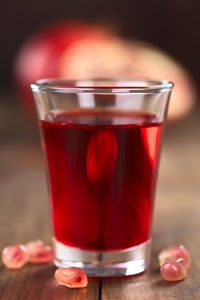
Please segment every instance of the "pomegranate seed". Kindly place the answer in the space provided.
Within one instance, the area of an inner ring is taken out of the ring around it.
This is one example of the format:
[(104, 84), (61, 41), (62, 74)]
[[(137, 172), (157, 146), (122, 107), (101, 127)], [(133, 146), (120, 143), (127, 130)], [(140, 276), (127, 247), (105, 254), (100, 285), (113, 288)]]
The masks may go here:
[(160, 266), (162, 266), (164, 263), (169, 262), (172, 260), (177, 260), (175, 259), (181, 258), (183, 259), (187, 268), (190, 268), (191, 264), (191, 261), (190, 256), (188, 252), (184, 246), (182, 245), (176, 245), (178, 246), (173, 246), (165, 249), (160, 252), (159, 257)]
[(54, 256), (54, 255), (53, 251), (51, 247), (46, 245), (40, 240), (34, 240), (36, 241), (31, 241), (28, 243), (26, 245), (29, 255), (29, 262), (34, 263), (46, 263), (52, 260)]
[(55, 273), (55, 277), (60, 284), (63, 285), (64, 285), (70, 288), (82, 288), (87, 286), (88, 282), (87, 277), (85, 273), (82, 269), (75, 267), (71, 267), (67, 268), (63, 268), (57, 269)]
[(177, 260), (164, 263), (161, 267), (160, 272), (161, 272), (161, 276), (167, 281), (179, 281), (185, 279), (187, 276), (187, 272), (188, 270), (183, 259), (181, 258), (177, 259)]
[(11, 245), (5, 248), (4, 249), (2, 253), (2, 261), (4, 265), (8, 268), (13, 269), (18, 269), (24, 266), (27, 262), (29, 258), (28, 252), (25, 246), (24, 245), (16, 244), (15, 245)]

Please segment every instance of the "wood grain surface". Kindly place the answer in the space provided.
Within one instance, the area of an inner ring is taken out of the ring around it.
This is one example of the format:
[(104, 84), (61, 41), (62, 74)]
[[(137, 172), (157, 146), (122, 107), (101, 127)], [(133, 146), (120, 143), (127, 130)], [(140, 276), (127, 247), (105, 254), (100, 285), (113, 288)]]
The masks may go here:
[[(154, 219), (151, 269), (144, 274), (123, 279), (90, 279), (88, 288), (73, 290), (57, 285), (53, 276), (55, 268), (52, 264), (42, 265), (28, 265), (18, 271), (8, 270), (0, 263), (0, 300), (52, 300), (77, 299), (110, 300), (114, 299), (127, 300), (186, 299), (200, 299), (200, 182), (200, 111), (198, 107), (195, 112), (181, 123), (169, 126), (165, 135), (156, 197)], [(50, 244), (51, 240), (51, 229), (49, 216), (48, 201), (43, 158), (39, 142), (39, 136), (35, 122), (30, 121), (18, 105), (15, 98), (6, 94), (0, 96), (0, 233), (0, 250), (7, 245), (14, 243), (24, 243), (32, 239), (41, 239)], [(162, 248), (179, 243), (184, 244), (190, 251), (193, 263), (189, 275), (186, 280), (175, 283), (168, 283), (162, 280), (160, 276), (157, 258), (159, 252)]]

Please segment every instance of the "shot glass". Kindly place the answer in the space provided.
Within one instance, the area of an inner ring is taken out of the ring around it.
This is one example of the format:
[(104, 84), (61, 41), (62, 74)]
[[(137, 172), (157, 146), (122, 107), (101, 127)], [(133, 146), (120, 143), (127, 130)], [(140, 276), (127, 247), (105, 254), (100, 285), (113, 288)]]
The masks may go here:
[(46, 79), (32, 83), (31, 88), (35, 102), (41, 135), (41, 140), (46, 158), (49, 195), (53, 232), (53, 239), (55, 254), (55, 265), (60, 267), (75, 266), (83, 268), (87, 275), (94, 277), (113, 277), (137, 274), (147, 269), (149, 264), (150, 256), (152, 218), (158, 163), (162, 140), (163, 129), (167, 113), (169, 98), (173, 83), (166, 81), (132, 80), (77, 80), (73, 81)]

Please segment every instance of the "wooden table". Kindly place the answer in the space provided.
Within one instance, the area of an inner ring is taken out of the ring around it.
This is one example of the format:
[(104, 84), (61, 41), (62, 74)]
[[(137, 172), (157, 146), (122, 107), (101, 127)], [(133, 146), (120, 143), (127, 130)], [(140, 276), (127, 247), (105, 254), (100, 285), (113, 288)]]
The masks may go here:
[[(197, 107), (195, 112), (181, 123), (168, 127), (165, 138), (160, 168), (154, 218), (153, 235), (152, 261), (150, 270), (142, 275), (121, 279), (90, 279), (88, 288), (72, 290), (61, 286), (57, 286), (53, 276), (55, 268), (52, 264), (46, 265), (28, 265), (18, 271), (7, 270), (4, 266), (0, 264), (0, 300), (39, 300), (90, 299), (95, 300), (100, 299), (107, 300), (117, 299), (121, 300), (192, 299), (200, 299), (200, 133), (200, 111)], [(47, 194), (42, 153), (40, 147), (37, 127), (23, 113), (13, 96), (0, 95), (0, 189), (1, 193), (0, 204), (0, 249), (11, 243), (24, 243), (32, 239), (41, 239), (51, 244), (50, 224)], [(182, 243), (189, 249), (193, 262), (191, 270), (187, 279), (176, 283), (168, 283), (163, 281), (160, 276), (157, 258), (159, 252), (162, 248), (178, 243)]]

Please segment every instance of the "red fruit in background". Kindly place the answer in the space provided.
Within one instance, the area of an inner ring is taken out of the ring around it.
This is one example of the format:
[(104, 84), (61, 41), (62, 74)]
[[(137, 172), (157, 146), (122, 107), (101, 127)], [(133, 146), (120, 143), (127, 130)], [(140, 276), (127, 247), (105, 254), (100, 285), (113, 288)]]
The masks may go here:
[(90, 78), (94, 77), (99, 78), (144, 78), (158, 80), (162, 80), (166, 79), (174, 82), (175, 83), (170, 100), (168, 117), (169, 121), (175, 121), (184, 117), (194, 106), (197, 96), (195, 85), (189, 73), (177, 61), (162, 50), (148, 43), (137, 40), (128, 40), (117, 37), (106, 40), (103, 44), (100, 40), (95, 42), (91, 40), (86, 42), (80, 42), (70, 48), (62, 57), (62, 67), (60, 75), (61, 77), (84, 78)]
[(22, 45), (15, 62), (14, 75), (15, 83), (21, 99), (26, 107), (33, 113), (33, 103), (29, 87), (30, 82), (43, 78), (61, 77), (70, 79), (105, 78), (135, 78), (139, 77), (158, 80), (165, 79), (172, 80), (175, 84), (170, 101), (169, 110), (169, 121), (175, 121), (184, 117), (194, 106), (196, 98), (196, 89), (191, 77), (185, 69), (175, 60), (163, 51), (155, 47), (150, 44), (135, 40), (128, 41), (118, 36), (104, 27), (80, 21), (62, 22), (51, 24), (43, 28), (34, 34)]
[(44, 78), (50, 78), (60, 77), (60, 73), (63, 53), (67, 51), (71, 46), (81, 41), (93, 40), (94, 41), (102, 41), (108, 38), (111, 33), (110, 31), (98, 26), (92, 25), (85, 22), (77, 21), (62, 21), (48, 25), (37, 31), (24, 42), (19, 50), (18, 54), (16, 57), (14, 68), (14, 79), (16, 88), (18, 92), (19, 96), (26, 108), (33, 113), (34, 111), (33, 103), (29, 86), (32, 81), (38, 80)]

